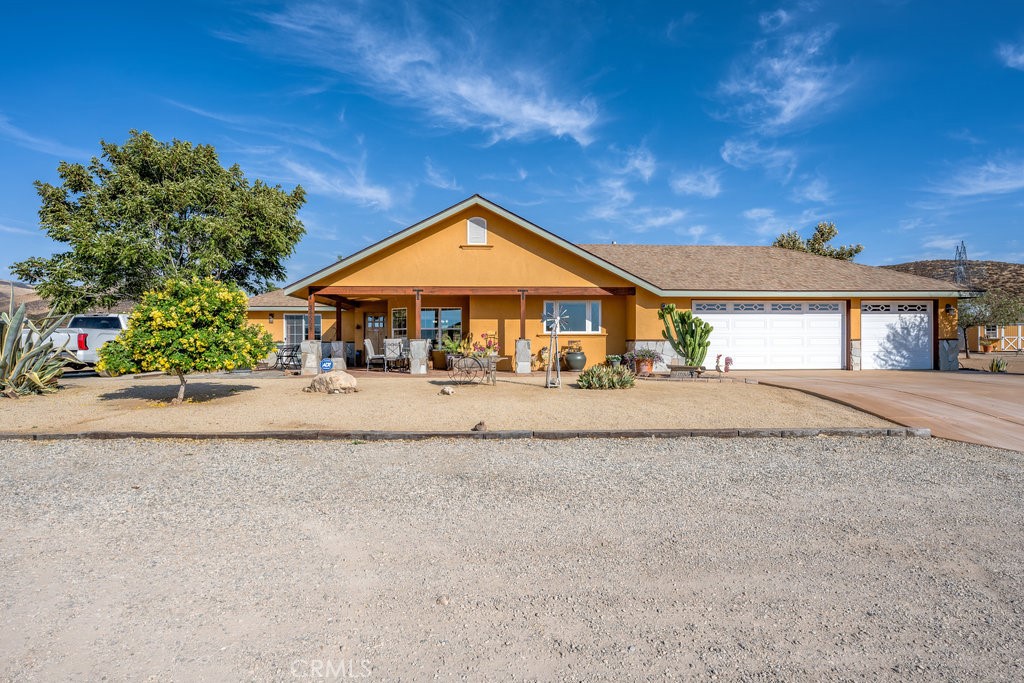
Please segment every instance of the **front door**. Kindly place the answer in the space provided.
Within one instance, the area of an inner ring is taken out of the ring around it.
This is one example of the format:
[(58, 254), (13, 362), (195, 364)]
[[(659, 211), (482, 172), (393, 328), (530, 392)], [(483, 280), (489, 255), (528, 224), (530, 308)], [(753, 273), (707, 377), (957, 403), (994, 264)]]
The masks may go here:
[(367, 313), (365, 316), (365, 338), (371, 342), (374, 348), (374, 352), (378, 354), (383, 354), (385, 331), (385, 314), (373, 314)]

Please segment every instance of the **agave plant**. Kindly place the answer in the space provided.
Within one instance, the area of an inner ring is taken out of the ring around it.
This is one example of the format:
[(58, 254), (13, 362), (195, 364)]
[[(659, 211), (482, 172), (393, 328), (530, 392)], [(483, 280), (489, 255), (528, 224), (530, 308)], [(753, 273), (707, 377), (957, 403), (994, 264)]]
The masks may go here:
[(63, 354), (63, 346), (57, 349), (50, 338), (53, 332), (66, 321), (67, 316), (60, 316), (38, 325), (26, 317), (26, 307), (23, 303), (15, 312), (12, 299), (10, 311), (0, 312), (0, 395), (15, 397), (32, 393), (47, 393), (56, 391), (58, 381), (69, 359)]

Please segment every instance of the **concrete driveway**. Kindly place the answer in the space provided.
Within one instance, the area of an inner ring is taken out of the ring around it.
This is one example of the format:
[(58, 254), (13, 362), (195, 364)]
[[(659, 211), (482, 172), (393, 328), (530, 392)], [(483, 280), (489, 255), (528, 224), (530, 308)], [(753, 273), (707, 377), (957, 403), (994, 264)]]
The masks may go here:
[(1020, 451), (1024, 451), (1024, 375), (981, 372), (891, 371), (752, 371), (736, 373), (736, 377), (747, 377), (765, 384), (795, 389), (852, 406), (905, 426), (927, 427), (938, 437)]

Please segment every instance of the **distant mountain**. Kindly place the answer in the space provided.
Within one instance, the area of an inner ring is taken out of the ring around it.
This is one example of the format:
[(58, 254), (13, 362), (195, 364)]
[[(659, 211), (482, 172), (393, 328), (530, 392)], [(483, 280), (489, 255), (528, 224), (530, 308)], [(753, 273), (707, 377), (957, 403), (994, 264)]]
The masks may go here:
[[(968, 260), (967, 265), (968, 278), (971, 287), (979, 289), (1001, 289), (1012, 293), (1017, 296), (1024, 296), (1024, 264), (1018, 263), (978, 260)], [(956, 260), (929, 260), (882, 266), (882, 267), (950, 282), (955, 282)]]
[(15, 308), (25, 303), (28, 315), (33, 318), (37, 318), (46, 315), (49, 309), (47, 302), (41, 299), (32, 287), (23, 283), (0, 280), (0, 310), (9, 310), (13, 284), (13, 292)]

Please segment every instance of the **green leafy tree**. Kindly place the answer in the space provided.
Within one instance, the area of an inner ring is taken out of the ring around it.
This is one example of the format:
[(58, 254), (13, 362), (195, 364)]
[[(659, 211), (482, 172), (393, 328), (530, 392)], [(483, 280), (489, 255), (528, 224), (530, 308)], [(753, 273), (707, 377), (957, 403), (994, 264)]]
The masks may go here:
[(820, 255), (837, 259), (851, 261), (864, 249), (861, 244), (836, 247), (827, 244), (838, 235), (838, 230), (833, 222), (819, 222), (812, 236), (805, 241), (795, 229), (779, 235), (773, 243), (773, 246)]
[(978, 297), (967, 299), (960, 299), (958, 303), (957, 323), (963, 335), (966, 357), (970, 357), (970, 350), (966, 343), (967, 330), (973, 327), (988, 325), (1009, 325), (1024, 321), (1024, 298), (1013, 295), (1003, 290), (997, 289), (991, 289)]
[(268, 355), (273, 346), (272, 337), (268, 331), (247, 322), (247, 297), (237, 286), (210, 279), (170, 279), (162, 289), (146, 292), (130, 316), (129, 326), (114, 339), (100, 348), (97, 370), (115, 375), (143, 371), (161, 371), (179, 376), (180, 385), (175, 404), (184, 400), (186, 376), (191, 373), (250, 368)]
[(298, 185), (291, 193), (257, 180), (250, 184), (237, 164), (224, 169), (212, 145), (194, 145), (186, 141), (160, 142), (148, 133), (133, 130), (123, 146), (101, 141), (102, 158), (93, 158), (89, 165), (59, 163), (60, 186), (38, 181), (34, 184), (41, 199), (40, 226), (51, 239), (70, 248), (48, 258), (33, 257), (14, 264), (11, 269), (19, 278), (36, 286), (38, 293), (61, 312), (80, 312), (95, 306), (108, 307), (124, 300), (138, 301), (142, 294), (171, 278), (210, 277), (236, 284), (250, 293), (258, 293), (286, 275), (281, 261), (290, 255), (305, 231), (296, 214), (305, 201), (305, 191)]

